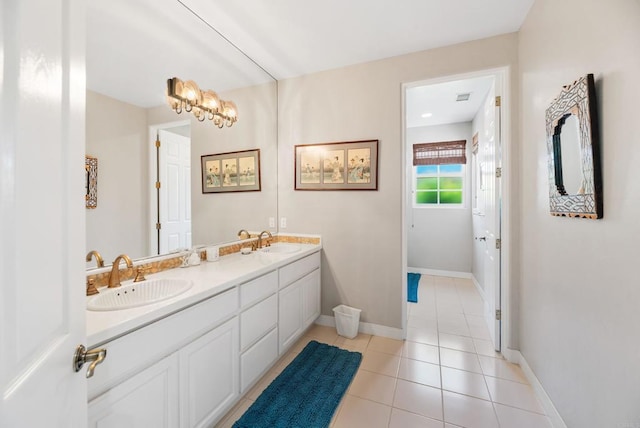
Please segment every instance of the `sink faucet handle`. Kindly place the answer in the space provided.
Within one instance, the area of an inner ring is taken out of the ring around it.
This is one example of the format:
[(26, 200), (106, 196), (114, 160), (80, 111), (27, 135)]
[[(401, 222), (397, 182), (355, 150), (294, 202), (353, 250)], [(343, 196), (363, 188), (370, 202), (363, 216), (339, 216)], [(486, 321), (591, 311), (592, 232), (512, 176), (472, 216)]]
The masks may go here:
[(89, 296), (94, 295), (99, 293), (99, 292), (96, 288), (95, 283), (95, 279), (93, 278), (89, 278), (88, 280), (87, 278), (86, 292), (86, 296)]
[(144, 275), (147, 269), (146, 267), (142, 266), (138, 266), (136, 270), (136, 275), (133, 282), (138, 282), (145, 281), (146, 279)]

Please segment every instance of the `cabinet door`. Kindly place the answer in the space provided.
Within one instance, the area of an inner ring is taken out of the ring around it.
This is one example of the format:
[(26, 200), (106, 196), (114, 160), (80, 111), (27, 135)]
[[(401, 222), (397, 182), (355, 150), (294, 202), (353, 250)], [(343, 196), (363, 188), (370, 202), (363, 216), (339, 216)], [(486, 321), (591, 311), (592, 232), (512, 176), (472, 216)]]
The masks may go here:
[(302, 290), (298, 281), (279, 292), (279, 322), (278, 326), (279, 334), (279, 354), (282, 355), (285, 350), (295, 341), (302, 330), (302, 307), (301, 303), (302, 295)]
[(180, 363), (180, 406), (182, 423), (182, 427), (198, 427), (211, 426), (225, 414), (239, 395), (239, 365), (238, 320), (236, 316), (233, 319), (218, 327), (186, 346), (179, 351)]
[(302, 297), (303, 329), (305, 329), (315, 321), (320, 314), (320, 269), (317, 269), (300, 280), (302, 288)]
[(110, 389), (88, 403), (88, 428), (146, 428), (150, 427), (169, 428), (179, 426), (178, 371), (178, 356), (174, 353), (125, 381)]

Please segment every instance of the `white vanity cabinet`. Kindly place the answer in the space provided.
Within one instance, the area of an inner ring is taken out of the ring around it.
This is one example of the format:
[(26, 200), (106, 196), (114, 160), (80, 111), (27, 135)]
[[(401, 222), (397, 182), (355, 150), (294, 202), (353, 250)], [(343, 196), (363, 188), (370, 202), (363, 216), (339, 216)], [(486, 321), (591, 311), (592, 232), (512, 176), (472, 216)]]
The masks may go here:
[(203, 427), (211, 425), (229, 410), (239, 397), (239, 359), (238, 292), (235, 288), (102, 345), (107, 351), (107, 357), (88, 381), (89, 399), (88, 411), (90, 427)]
[(279, 355), (283, 354), (315, 320), (320, 314), (320, 251), (308, 256), (283, 267), (279, 271), (279, 321), (278, 325), (279, 335)]
[(230, 288), (195, 304), (166, 313), (154, 320), (150, 318), (110, 339), (92, 344), (92, 348), (105, 348), (108, 356), (96, 369), (93, 377), (88, 380), (88, 426), (92, 428), (132, 428), (165, 427), (196, 428), (209, 427), (217, 423), (260, 378), (320, 315), (320, 251), (316, 252), (284, 265), (276, 259), (271, 270), (261, 269), (258, 276), (237, 282)]

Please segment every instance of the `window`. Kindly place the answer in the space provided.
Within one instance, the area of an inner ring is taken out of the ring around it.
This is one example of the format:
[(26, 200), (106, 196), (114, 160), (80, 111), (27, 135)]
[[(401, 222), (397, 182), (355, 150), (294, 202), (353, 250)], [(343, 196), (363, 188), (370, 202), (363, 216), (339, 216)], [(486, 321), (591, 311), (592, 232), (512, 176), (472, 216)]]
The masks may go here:
[(438, 206), (462, 207), (464, 203), (464, 190), (466, 155), (466, 140), (445, 142), (414, 144), (413, 149), (414, 181), (414, 207)]
[(463, 204), (464, 165), (460, 164), (448, 164), (446, 165), (420, 165), (415, 167), (415, 198), (414, 203), (416, 206), (435, 205), (459, 206)]

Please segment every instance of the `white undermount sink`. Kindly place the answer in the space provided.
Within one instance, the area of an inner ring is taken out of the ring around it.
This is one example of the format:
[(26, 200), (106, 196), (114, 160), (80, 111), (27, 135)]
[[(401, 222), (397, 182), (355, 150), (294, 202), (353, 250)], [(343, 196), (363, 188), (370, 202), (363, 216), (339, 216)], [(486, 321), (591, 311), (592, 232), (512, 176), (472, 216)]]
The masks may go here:
[(87, 309), (94, 311), (109, 311), (129, 308), (147, 305), (171, 298), (183, 293), (192, 287), (193, 283), (191, 280), (176, 278), (160, 278), (130, 284), (116, 288), (104, 291), (89, 300), (87, 304)]
[(265, 253), (278, 254), (289, 254), (294, 253), (300, 251), (301, 247), (299, 245), (284, 243), (278, 243), (272, 245), (268, 247), (263, 247), (260, 251)]

